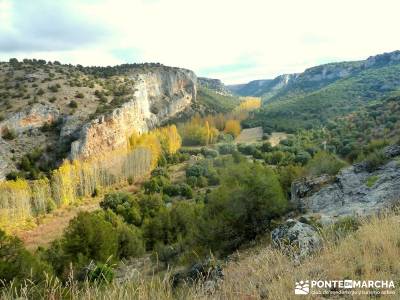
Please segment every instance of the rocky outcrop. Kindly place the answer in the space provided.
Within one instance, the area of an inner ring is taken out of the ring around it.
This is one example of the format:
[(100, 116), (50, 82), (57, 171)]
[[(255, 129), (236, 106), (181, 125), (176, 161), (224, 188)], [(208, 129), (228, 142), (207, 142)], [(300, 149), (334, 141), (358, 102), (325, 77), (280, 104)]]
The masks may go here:
[(59, 113), (58, 109), (54, 107), (49, 105), (45, 105), (38, 103), (19, 112), (14, 114), (10, 117), (0, 123), (0, 136), (5, 131), (9, 130), (13, 130), (17, 135), (25, 131), (32, 129), (36, 129), (42, 127), (46, 123), (52, 123), (59, 117)]
[(332, 181), (332, 177), (327, 175), (323, 175), (318, 177), (310, 178), (303, 178), (299, 180), (292, 183), (291, 190), (291, 201), (294, 206), (300, 211), (304, 211), (305, 209), (302, 199), (321, 189), (322, 186)]
[[(291, 203), (298, 209), (308, 214), (319, 214), (321, 218), (321, 223), (329, 223), (335, 221), (335, 219), (346, 216), (360, 216), (369, 215), (396, 204), (400, 199), (400, 165), (398, 161), (392, 160), (373, 172), (369, 173), (361, 165), (357, 165), (346, 168), (339, 172), (331, 184), (314, 185), (315, 182), (325, 182), (327, 176), (294, 182), (292, 186), (292, 194)], [(392, 155), (395, 148), (387, 149)]]
[(273, 79), (257, 80), (252, 81), (246, 84), (232, 85), (227, 86), (229, 89), (236, 94), (243, 96), (261, 96), (265, 99), (268, 99), (274, 96), (281, 90), (286, 87), (290, 84), (297, 78), (298, 74), (284, 74), (277, 77)]
[(172, 277), (172, 283), (173, 287), (176, 287), (183, 283), (191, 284), (194, 283), (200, 283), (202, 287), (203, 292), (207, 294), (212, 294), (219, 286), (222, 282), (224, 277), (224, 273), (222, 268), (220, 264), (213, 259), (209, 258), (204, 261), (193, 265), (185, 271), (175, 273)]
[(7, 174), (16, 169), (15, 163), (12, 159), (16, 150), (14, 145), (11, 141), (1, 138), (6, 134), (12, 132), (14, 136), (13, 139), (19, 139), (21, 134), (34, 130), (37, 130), (45, 124), (49, 124), (55, 121), (59, 116), (59, 111), (55, 107), (38, 103), (12, 115), (0, 123), (0, 180), (4, 180)]
[(145, 132), (186, 109), (195, 100), (196, 94), (196, 77), (194, 73), (188, 70), (175, 68), (165, 69), (157, 69), (146, 74), (140, 74), (135, 77), (135, 91), (130, 101), (123, 104), (122, 107), (115, 109), (111, 114), (99, 117), (83, 127), (79, 135), (79, 139), (73, 142), (71, 146), (71, 158), (86, 158), (124, 147), (127, 145), (127, 138), (134, 132), (141, 133)]
[(271, 232), (272, 244), (276, 247), (280, 249), (286, 254), (290, 256), (297, 262), (298, 262), (320, 249), (322, 246), (322, 240), (319, 234), (316, 229), (312, 226), (292, 219), (288, 219), (285, 223), (281, 225), (276, 228)]
[(214, 79), (202, 77), (199, 77), (198, 80), (198, 85), (212, 90), (221, 95), (227, 96), (231, 96), (232, 94), (230, 90), (218, 79)]
[(400, 61), (400, 52), (398, 49), (397, 51), (386, 53), (381, 54), (369, 57), (364, 63), (364, 67), (366, 68), (392, 64), (399, 63)]

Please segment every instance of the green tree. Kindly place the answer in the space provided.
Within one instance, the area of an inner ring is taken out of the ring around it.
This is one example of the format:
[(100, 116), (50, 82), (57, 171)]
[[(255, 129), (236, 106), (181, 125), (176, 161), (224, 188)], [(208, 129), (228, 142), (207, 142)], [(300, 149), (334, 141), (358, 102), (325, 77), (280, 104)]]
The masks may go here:
[(238, 164), (231, 164), (224, 170), (221, 185), (210, 194), (208, 202), (205, 208), (202, 227), (201, 239), (204, 245), (215, 251), (220, 251), (223, 253), (229, 253), (245, 242), (255, 238), (260, 233), (264, 232), (268, 227), (271, 220), (284, 212), (287, 204), (283, 193), (276, 175), (272, 169), (256, 164), (247, 162), (243, 162)]

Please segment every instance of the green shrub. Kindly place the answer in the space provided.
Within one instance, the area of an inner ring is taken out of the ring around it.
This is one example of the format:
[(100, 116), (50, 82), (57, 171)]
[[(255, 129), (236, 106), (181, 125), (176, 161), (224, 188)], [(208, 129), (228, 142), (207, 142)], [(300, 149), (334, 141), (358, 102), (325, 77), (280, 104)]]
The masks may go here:
[(293, 181), (304, 176), (304, 168), (300, 166), (296, 165), (289, 165), (287, 166), (283, 166), (279, 167), (278, 172), (278, 176), (280, 184), (288, 199), (290, 199), (291, 193), (291, 185)]
[(369, 187), (372, 187), (376, 182), (379, 178), (379, 176), (371, 176), (369, 177), (368, 177), (366, 181), (366, 185)]
[(180, 195), (180, 186), (175, 184), (173, 184), (163, 187), (163, 193), (167, 194), (168, 196), (172, 197)]
[(187, 184), (186, 183), (182, 183), (179, 185), (180, 191), (180, 195), (188, 199), (192, 199), (193, 197), (193, 191), (191, 187)]
[(253, 155), (257, 149), (255, 145), (239, 144), (238, 147), (237, 146), (239, 152), (245, 155)]
[(243, 162), (238, 164), (232, 164), (226, 167), (223, 173), (220, 186), (216, 189), (212, 191), (208, 198), (208, 202), (205, 208), (201, 230), (200, 238), (203, 242), (205, 246), (210, 248), (214, 251), (219, 251), (223, 253), (229, 253), (237, 248), (244, 243), (255, 238), (259, 234), (264, 233), (269, 226), (270, 220), (284, 213), (286, 208), (286, 201), (277, 177), (272, 169), (256, 164), (248, 162)]
[(100, 262), (107, 262), (110, 258), (114, 259), (117, 258), (118, 244), (118, 237), (111, 223), (106, 221), (101, 215), (93, 213), (84, 212), (80, 212), (70, 223), (66, 230), (63, 237), (63, 251), (67, 258), (66, 264), (69, 261), (75, 262), (83, 265), (88, 263), (92, 260)]
[(304, 151), (300, 151), (295, 157), (295, 162), (300, 164), (303, 165), (307, 164), (310, 159), (311, 159), (311, 155), (308, 152)]
[(206, 157), (214, 158), (218, 156), (218, 151), (210, 148), (204, 147), (201, 149), (201, 153)]
[(347, 165), (346, 163), (339, 159), (334, 155), (323, 151), (319, 151), (321, 152), (316, 153), (314, 157), (307, 163), (306, 168), (308, 175), (317, 176), (324, 174), (332, 175), (336, 175), (340, 169)]
[(89, 271), (88, 274), (88, 280), (92, 282), (98, 282), (96, 283), (104, 282), (109, 283), (113, 280), (114, 276), (114, 272), (111, 266), (106, 263), (97, 263), (94, 269)]
[(335, 223), (332, 228), (334, 235), (339, 238), (342, 238), (355, 231), (360, 227), (361, 223), (357, 218), (350, 216), (348, 217), (344, 217), (340, 219), (336, 222)]
[(104, 210), (110, 209), (115, 213), (121, 216), (127, 223), (136, 225), (140, 225), (142, 220), (141, 221), (141, 216), (139, 204), (137, 200), (131, 194), (120, 192), (116, 193), (106, 194), (104, 198), (100, 203), (100, 207)]
[(39, 258), (34, 256), (25, 249), (21, 240), (16, 237), (8, 236), (4, 231), (0, 230), (0, 280), (4, 282), (9, 282), (13, 280), (21, 281), (28, 279), (37, 282), (44, 281), (46, 273), (51, 275), (51, 268), (43, 262), (40, 261)]
[(222, 155), (230, 154), (234, 153), (237, 149), (235, 144), (231, 144), (225, 143), (227, 144), (222, 144), (218, 146), (218, 152)]
[(169, 185), (170, 183), (169, 179), (163, 176), (158, 176), (150, 179), (149, 181), (145, 182), (143, 186), (146, 194), (151, 194), (158, 193), (162, 192), (164, 187)]
[(386, 163), (387, 159), (385, 155), (384, 155), (382, 151), (375, 151), (369, 154), (368, 154), (365, 160), (366, 165), (366, 169), (368, 172), (372, 172), (376, 170), (385, 163)]
[(74, 100), (73, 100), (67, 105), (71, 108), (77, 108), (78, 107), (78, 103)]

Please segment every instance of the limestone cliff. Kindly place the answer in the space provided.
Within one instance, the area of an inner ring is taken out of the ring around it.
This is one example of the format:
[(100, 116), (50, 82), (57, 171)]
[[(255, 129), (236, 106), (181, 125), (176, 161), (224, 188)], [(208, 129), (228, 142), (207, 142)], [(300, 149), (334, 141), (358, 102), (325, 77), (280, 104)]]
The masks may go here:
[(167, 71), (163, 70), (155, 70), (145, 74), (138, 74), (134, 76), (135, 84), (131, 100), (123, 104), (122, 107), (115, 109), (110, 115), (103, 115), (87, 124), (82, 129), (79, 135), (79, 139), (73, 142), (71, 146), (71, 158), (86, 158), (127, 146), (127, 138), (134, 132), (141, 133), (145, 132), (181, 112), (191, 104), (196, 99), (196, 77), (194, 73), (188, 70), (172, 68)]
[(66, 157), (75, 158), (79, 157), (86, 158), (126, 146), (128, 137), (135, 131), (141, 133), (160, 125), (179, 115), (195, 101), (197, 78), (192, 71), (179, 68), (169, 67), (158, 64), (133, 64), (110, 67), (84, 67), (54, 64), (43, 64), (28, 60), (15, 65), (0, 62), (0, 97), (0, 180), (11, 174), (28, 178), (34, 178), (41, 172), (48, 172), (57, 167)]

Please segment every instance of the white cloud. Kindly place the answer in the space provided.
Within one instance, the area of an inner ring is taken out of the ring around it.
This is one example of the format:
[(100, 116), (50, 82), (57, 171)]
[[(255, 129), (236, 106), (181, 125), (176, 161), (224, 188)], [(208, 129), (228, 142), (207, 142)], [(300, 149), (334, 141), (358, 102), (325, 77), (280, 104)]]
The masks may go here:
[[(311, 0), (282, 0), (278, 1), (256, 0), (237, 1), (219, 0), (158, 0), (149, 1), (131, 0), (107, 0), (101, 1), (87, 0), (83, 1), (67, 1), (70, 8), (67, 12), (71, 19), (87, 20), (88, 26), (106, 28), (108, 32), (99, 39), (95, 39), (89, 44), (78, 44), (72, 49), (61, 51), (50, 47), (39, 52), (30, 49), (0, 53), (0, 58), (35, 56), (50, 59), (57, 59), (67, 63), (79, 63), (85, 65), (110, 65), (123, 62), (139, 62), (150, 61), (193, 69), (199, 75), (219, 78), (228, 83), (233, 83), (272, 77), (283, 73), (300, 72), (305, 68), (325, 62), (342, 60), (363, 59), (370, 55), (400, 49), (400, 41), (397, 37), (399, 0), (339, 0), (333, 1)], [(4, 14), (6, 5), (1, 5), (6, 0), (0, 0), (0, 16)], [(81, 37), (79, 28), (76, 33), (77, 37)], [(13, 16), (18, 16), (18, 12), (13, 11)], [(91, 30), (81, 30), (87, 34)]]

